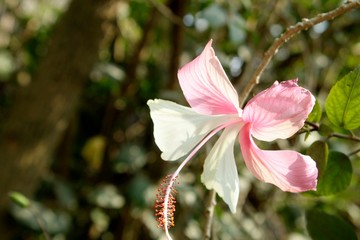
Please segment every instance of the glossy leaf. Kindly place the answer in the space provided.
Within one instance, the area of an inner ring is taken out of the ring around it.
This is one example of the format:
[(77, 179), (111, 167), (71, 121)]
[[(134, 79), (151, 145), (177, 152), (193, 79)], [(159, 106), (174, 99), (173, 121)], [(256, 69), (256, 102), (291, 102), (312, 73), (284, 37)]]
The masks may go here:
[(315, 160), (317, 168), (318, 168), (318, 177), (321, 178), (326, 168), (327, 161), (328, 155), (328, 146), (326, 142), (320, 141), (316, 141), (308, 148), (307, 153), (311, 158)]
[(319, 179), (317, 189), (317, 193), (320, 195), (331, 195), (337, 193), (346, 189), (350, 183), (352, 175), (352, 166), (349, 158), (344, 154), (340, 152), (331, 151), (328, 156), (328, 158), (325, 170), (322, 175)]
[(357, 240), (356, 234), (350, 225), (337, 216), (331, 215), (321, 211), (313, 209), (306, 211), (306, 227), (310, 236), (314, 240), (339, 240), (343, 239), (352, 240)]
[(316, 101), (311, 113), (309, 115), (307, 121), (312, 122), (319, 122), (322, 116), (322, 112), (321, 107), (318, 101), (316, 99)]
[(345, 76), (334, 85), (331, 90), (326, 101), (325, 106), (326, 113), (331, 123), (338, 127), (342, 127), (349, 130), (354, 129), (360, 127), (360, 67), (356, 68), (356, 69)]

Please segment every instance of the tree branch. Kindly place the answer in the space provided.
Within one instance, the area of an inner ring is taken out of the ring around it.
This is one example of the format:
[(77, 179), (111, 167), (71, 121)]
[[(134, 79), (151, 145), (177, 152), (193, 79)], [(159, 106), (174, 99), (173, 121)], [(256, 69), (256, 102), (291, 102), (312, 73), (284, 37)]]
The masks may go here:
[[(184, 37), (185, 28), (183, 24), (173, 22), (171, 31), (170, 42), (171, 49), (170, 56), (171, 61), (169, 61), (169, 80), (167, 84), (167, 89), (174, 89), (177, 83), (177, 73), (179, 68), (181, 52), (183, 47)], [(178, 18), (178, 19), (182, 19), (186, 12), (187, 0), (172, 0), (169, 4), (170, 9), (172, 10), (172, 14)]]
[(360, 148), (348, 154), (349, 157), (358, 153), (359, 151), (360, 153)]
[(341, 6), (331, 11), (324, 13), (319, 14), (315, 17), (310, 19), (304, 18), (303, 17), (302, 21), (292, 26), (288, 27), (286, 31), (277, 39), (274, 42), (270, 47), (265, 53), (263, 57), (262, 61), (258, 67), (255, 71), (250, 80), (243, 90), (240, 95), (240, 106), (243, 105), (247, 97), (250, 93), (254, 86), (259, 83), (260, 78), (263, 72), (273, 57), (281, 46), (293, 37), (302, 31), (310, 28), (319, 23), (329, 20), (331, 20), (352, 10), (360, 7), (360, 1), (358, 0), (356, 1), (347, 1)]

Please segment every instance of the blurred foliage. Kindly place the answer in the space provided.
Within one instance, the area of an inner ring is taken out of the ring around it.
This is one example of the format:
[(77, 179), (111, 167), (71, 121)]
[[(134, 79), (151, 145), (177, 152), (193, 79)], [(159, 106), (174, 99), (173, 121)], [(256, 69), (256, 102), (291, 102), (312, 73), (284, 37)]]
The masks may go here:
[[(186, 104), (170, 66), (174, 56), (179, 57), (180, 66), (194, 58), (210, 38), (214, 39), (214, 48), (229, 77), (238, 90), (244, 87), (260, 56), (287, 27), (301, 20), (335, 8), (343, 2), (338, 0), (288, 1), (187, 0), (136, 0), (120, 2), (117, 10), (116, 29), (108, 43), (99, 54), (99, 62), (94, 68), (84, 89), (79, 109), (70, 126), (67, 135), (54, 156), (52, 168), (31, 203), (21, 206), (15, 203), (25, 201), (18, 195), (12, 195), (14, 204), (9, 210), (14, 220), (15, 239), (40, 239), (43, 229), (55, 239), (164, 239), (163, 231), (157, 227), (153, 207), (157, 186), (162, 178), (173, 171), (177, 164), (162, 161), (152, 135), (152, 127), (146, 102), (150, 98), (163, 98)], [(355, 240), (353, 229), (360, 238), (360, 167), (358, 110), (350, 123), (334, 120), (332, 110), (343, 111), (345, 102), (352, 105), (350, 111), (359, 108), (359, 76), (360, 52), (360, 11), (356, 10), (329, 22), (324, 22), (298, 35), (281, 48), (263, 75), (260, 83), (254, 90), (255, 94), (275, 81), (299, 78), (300, 85), (309, 89), (317, 97), (317, 104), (303, 131), (308, 135), (305, 142), (301, 133), (288, 141), (279, 141), (261, 146), (268, 149), (290, 148), (303, 152), (314, 142), (322, 140), (322, 147), (315, 146), (309, 154), (321, 162), (322, 178), (318, 193), (292, 194), (282, 192), (274, 187), (254, 180), (238, 157), (238, 165), (241, 187), (240, 199), (237, 213), (233, 215), (219, 198), (215, 211), (213, 239), (330, 239), (317, 236), (333, 236), (335, 232)], [(47, 43), (57, 19), (66, 11), (68, 0), (5, 0), (0, 3), (0, 123), (5, 119), (18, 90), (32, 83), (32, 75), (46, 50)], [(207, 192), (200, 182), (204, 154), (200, 154), (182, 173), (179, 180), (176, 225), (171, 231), (175, 239), (202, 239)], [(171, 12), (183, 22), (183, 44), (173, 39), (172, 29), (178, 25), (166, 12)], [(344, 90), (340, 85), (347, 81), (354, 83), (350, 89), (354, 94), (346, 100), (333, 95)], [(184, 16), (178, 16), (177, 8), (172, 7), (175, 2), (186, 9)], [(175, 44), (180, 44), (181, 52), (172, 53)], [(342, 106), (329, 108), (329, 102)], [(352, 69), (355, 77), (350, 79), (348, 74)]]

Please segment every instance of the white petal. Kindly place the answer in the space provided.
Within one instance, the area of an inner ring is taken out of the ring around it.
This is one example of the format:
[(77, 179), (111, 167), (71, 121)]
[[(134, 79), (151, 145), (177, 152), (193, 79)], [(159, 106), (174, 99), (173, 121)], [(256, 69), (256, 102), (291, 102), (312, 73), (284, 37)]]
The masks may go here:
[(201, 179), (205, 186), (209, 189), (214, 189), (217, 193), (228, 205), (231, 211), (234, 213), (236, 212), (236, 207), (238, 202), (239, 194), (239, 179), (236, 165), (234, 157), (234, 145), (240, 126), (238, 125), (232, 125), (224, 130), (220, 137), (210, 152), (205, 161), (204, 166), (204, 170), (202, 174)]
[(201, 114), (196, 112), (190, 108), (179, 105), (170, 101), (156, 99), (154, 100), (149, 100), (147, 103), (150, 108), (150, 114), (154, 124), (154, 135), (156, 144), (162, 152), (161, 159), (168, 160), (176, 160), (188, 153), (192, 149), (212, 130), (218, 126), (229, 121), (230, 119), (239, 117), (236, 115), (222, 115), (210, 116)]

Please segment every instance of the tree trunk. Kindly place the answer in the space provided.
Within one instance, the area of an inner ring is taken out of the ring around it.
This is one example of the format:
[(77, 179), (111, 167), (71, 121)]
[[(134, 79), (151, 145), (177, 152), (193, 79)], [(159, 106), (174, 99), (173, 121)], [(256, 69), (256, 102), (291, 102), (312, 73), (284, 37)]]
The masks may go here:
[[(116, 0), (73, 0), (70, 4), (68, 9), (55, 27), (49, 42), (46, 54), (41, 61), (30, 85), (20, 90), (14, 100), (12, 108), (5, 122), (1, 124), (0, 135), (0, 161), (1, 165), (0, 176), (0, 218), (3, 219), (9, 202), (8, 193), (12, 191), (18, 191), (31, 197), (42, 178), (49, 168), (53, 153), (71, 117), (76, 110), (83, 87), (94, 64), (97, 60), (99, 51), (106, 32), (106, 25), (110, 20), (114, 20)], [(0, 224), (0, 237), (3, 239), (5, 225)]]

